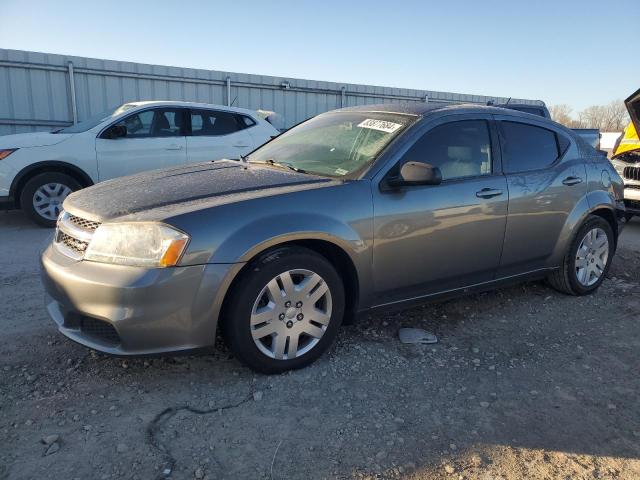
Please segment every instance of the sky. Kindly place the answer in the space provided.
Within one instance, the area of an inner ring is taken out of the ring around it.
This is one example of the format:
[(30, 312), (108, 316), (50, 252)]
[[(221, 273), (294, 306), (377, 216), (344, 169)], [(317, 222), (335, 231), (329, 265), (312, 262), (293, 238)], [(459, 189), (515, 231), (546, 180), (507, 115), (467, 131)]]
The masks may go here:
[(504, 1), (500, 0), (406, 1), (315, 0), (279, 1), (161, 1), (136, 0), (82, 1), (0, 0), (0, 48), (25, 50), (166, 65), (319, 80), (544, 100), (548, 105), (569, 104), (576, 112), (592, 105), (623, 99), (640, 87), (640, 5), (637, 0), (568, 0)]

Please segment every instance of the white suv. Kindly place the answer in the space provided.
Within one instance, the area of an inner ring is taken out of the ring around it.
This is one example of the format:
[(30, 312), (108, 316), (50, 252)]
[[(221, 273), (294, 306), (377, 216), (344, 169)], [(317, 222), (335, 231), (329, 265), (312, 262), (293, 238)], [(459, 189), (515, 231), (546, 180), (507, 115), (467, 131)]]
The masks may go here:
[(0, 206), (23, 209), (34, 221), (44, 226), (54, 226), (64, 198), (71, 192), (98, 182), (147, 170), (225, 158), (238, 159), (280, 133), (255, 111), (207, 104), (161, 101), (128, 103), (75, 125), (52, 132), (0, 136)]

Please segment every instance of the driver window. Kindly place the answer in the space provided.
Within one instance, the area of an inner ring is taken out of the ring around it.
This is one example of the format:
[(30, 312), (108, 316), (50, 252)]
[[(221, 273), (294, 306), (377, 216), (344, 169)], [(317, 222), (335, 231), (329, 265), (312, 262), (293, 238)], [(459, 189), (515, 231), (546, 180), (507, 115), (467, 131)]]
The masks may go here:
[(181, 121), (182, 115), (180, 110), (172, 109), (154, 109), (140, 112), (127, 117), (116, 124), (125, 126), (127, 130), (126, 138), (143, 138), (181, 136)]
[(440, 169), (444, 180), (490, 174), (492, 161), (491, 145), (488, 122), (484, 120), (467, 120), (443, 124), (433, 128), (421, 137), (409, 150), (403, 157), (402, 163), (409, 161), (417, 161), (430, 164)]

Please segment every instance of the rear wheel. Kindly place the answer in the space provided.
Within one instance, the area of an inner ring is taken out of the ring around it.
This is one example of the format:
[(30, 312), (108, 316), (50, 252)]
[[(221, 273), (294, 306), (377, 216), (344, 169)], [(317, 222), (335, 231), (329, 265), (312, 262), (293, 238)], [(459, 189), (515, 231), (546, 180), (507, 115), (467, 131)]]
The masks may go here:
[(344, 313), (344, 288), (341, 278), (328, 260), (308, 249), (296, 247), (284, 247), (263, 255), (252, 264), (238, 280), (225, 309), (223, 320), (223, 334), (230, 348), (237, 357), (255, 371), (271, 374), (304, 367), (313, 362), (327, 350), (336, 338)]
[(23, 188), (20, 197), (20, 204), (23, 211), (34, 221), (38, 224), (45, 227), (54, 227), (58, 216), (62, 208), (62, 204), (65, 198), (71, 193), (81, 188), (81, 185), (73, 178), (67, 174), (56, 172), (45, 172), (35, 176), (26, 183)]
[(560, 268), (549, 276), (549, 282), (556, 289), (562, 292), (573, 295), (585, 295), (591, 293), (597, 289), (603, 281), (609, 269), (614, 252), (615, 241), (613, 231), (609, 223), (601, 217), (595, 216), (590, 216), (578, 231), (574, 239), (571, 243)]

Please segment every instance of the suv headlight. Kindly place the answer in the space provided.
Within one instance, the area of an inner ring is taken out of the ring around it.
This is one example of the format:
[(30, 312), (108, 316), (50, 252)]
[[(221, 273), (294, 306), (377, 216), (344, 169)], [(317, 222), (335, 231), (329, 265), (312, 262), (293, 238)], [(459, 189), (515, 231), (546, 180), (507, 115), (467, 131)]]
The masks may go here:
[(125, 223), (101, 224), (94, 233), (84, 256), (84, 260), (114, 264), (147, 267), (168, 267), (176, 265), (180, 259), (189, 241), (189, 235), (162, 223), (133, 222)]

